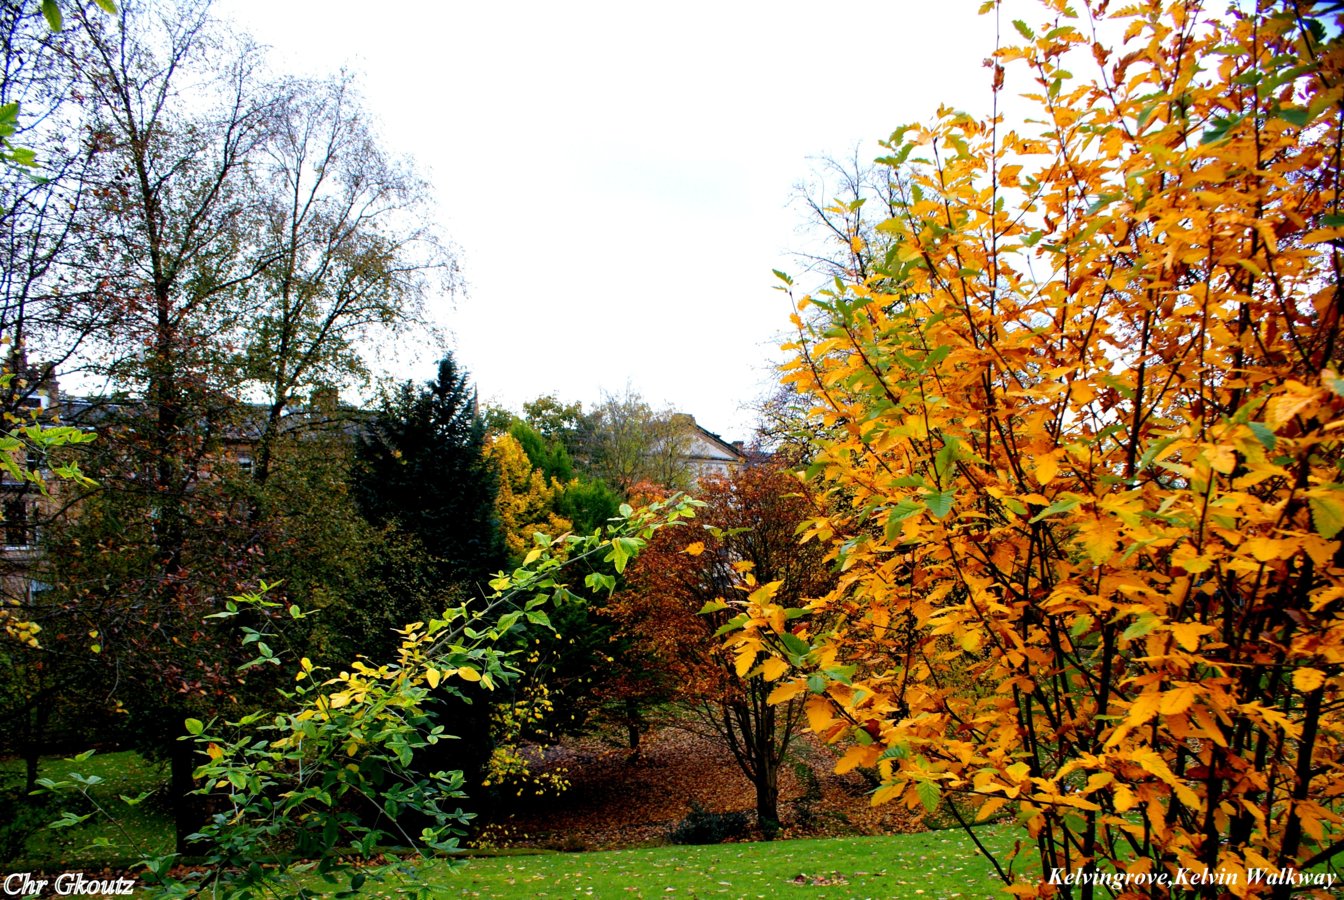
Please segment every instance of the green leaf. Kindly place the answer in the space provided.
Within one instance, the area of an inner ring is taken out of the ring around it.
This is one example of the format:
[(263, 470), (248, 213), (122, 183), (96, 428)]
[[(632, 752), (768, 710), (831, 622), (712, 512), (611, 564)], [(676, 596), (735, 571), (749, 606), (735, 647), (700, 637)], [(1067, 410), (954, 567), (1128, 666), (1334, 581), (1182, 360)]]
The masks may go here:
[(1322, 217), (1322, 223), (1324, 227), (1337, 227), (1344, 226), (1344, 215), (1338, 214), (1327, 214)]
[(941, 797), (940, 789), (936, 782), (928, 781), (921, 781), (916, 783), (916, 792), (921, 802), (929, 813), (934, 813), (939, 804)]
[(1072, 510), (1080, 504), (1081, 498), (1074, 496), (1063, 496), (1029, 520), (1032, 525), (1048, 517)]
[(825, 677), (817, 672), (807, 677), (807, 688), (809, 692), (820, 695), (825, 692), (827, 685)]
[(1148, 447), (1141, 456), (1138, 465), (1138, 470), (1143, 470), (1149, 467), (1154, 459), (1163, 451), (1178, 439), (1176, 436), (1169, 436), (1161, 439)]
[(609, 594), (616, 588), (616, 577), (602, 573), (589, 573), (585, 578), (585, 584), (590, 590), (597, 591), (604, 591)]
[(188, 718), (185, 722), (185, 727), (189, 734), (194, 735), (201, 735), (204, 730), (204, 725), (201, 720), (194, 718)]
[(800, 664), (803, 658), (811, 652), (811, 646), (804, 640), (790, 632), (782, 632), (779, 636), (780, 640), (791, 659), (795, 664)]
[(951, 465), (958, 457), (959, 442), (952, 436), (945, 436), (943, 445), (935, 457), (934, 464), (935, 472), (940, 479), (945, 478), (951, 469)]
[(946, 517), (950, 512), (954, 503), (955, 495), (954, 491), (941, 491), (937, 492), (929, 492), (924, 495), (924, 499), (931, 514), (936, 518), (940, 519)]
[(1145, 612), (1139, 615), (1135, 620), (1122, 634), (1122, 638), (1126, 640), (1133, 640), (1145, 636), (1155, 630), (1161, 620), (1152, 613)]
[(725, 623), (716, 630), (714, 637), (719, 637), (741, 628), (748, 620), (748, 617), (744, 612)]
[(908, 497), (889, 509), (886, 523), (884, 527), (884, 533), (888, 542), (894, 543), (901, 537), (901, 523), (912, 516), (923, 511), (926, 507), (925, 503)]
[(840, 666), (830, 667), (823, 670), (824, 674), (829, 677), (832, 681), (852, 687), (852, 680), (857, 671), (857, 666)]
[(1344, 500), (1334, 496), (1309, 497), (1309, 504), (1314, 524), (1318, 533), (1328, 540), (1333, 539), (1344, 527)]
[(1201, 138), (1201, 144), (1213, 143), (1221, 140), (1245, 118), (1241, 115), (1215, 118), (1204, 132)]
[(1303, 128), (1307, 126), (1314, 117), (1310, 109), (1299, 107), (1283, 107), (1275, 110), (1275, 116), (1299, 128)]
[(41, 9), (49, 27), (53, 31), (58, 32), (62, 30), (63, 24), (63, 18), (58, 3), (54, 0), (42, 0)]
[(1261, 444), (1268, 450), (1274, 450), (1276, 445), (1276, 436), (1273, 429), (1267, 423), (1257, 422), (1249, 422), (1247, 425)]
[(1023, 20), (1012, 20), (1015, 28), (1022, 37), (1027, 40), (1034, 40), (1035, 37), (1034, 32)]

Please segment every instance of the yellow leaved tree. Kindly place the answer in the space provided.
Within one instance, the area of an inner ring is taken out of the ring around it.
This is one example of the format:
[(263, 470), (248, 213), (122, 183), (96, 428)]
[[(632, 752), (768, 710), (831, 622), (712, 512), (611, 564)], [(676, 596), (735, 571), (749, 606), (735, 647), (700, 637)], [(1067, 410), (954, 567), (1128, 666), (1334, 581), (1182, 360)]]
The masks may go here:
[(499, 481), (495, 507), (509, 557), (515, 563), (520, 562), (534, 545), (533, 535), (538, 532), (555, 535), (569, 531), (572, 523), (554, 512), (555, 500), (564, 488), (557, 480), (549, 479), (533, 466), (520, 442), (509, 433), (501, 433), (492, 438), (485, 451), (485, 455), (497, 469)]
[(837, 512), (807, 524), (803, 537), (830, 543), (840, 585), (812, 604), (818, 625), (781, 632), (765, 608), (744, 610), (729, 641), (740, 652), (770, 652), (793, 663), (773, 699), (805, 696), (811, 728), (845, 748), (841, 767), (875, 766), (883, 784), (872, 799), (932, 807), (945, 800), (966, 821), (1009, 813), (1027, 829), (1042, 869), (1024, 878), (1000, 870), (1019, 895), (1285, 895), (1324, 875), (1344, 847), (1344, 552), (1344, 391), (1339, 288), (1344, 229), (1339, 180), (1344, 134), (1340, 25), (1314, 15), (1310, 1), (1229, 10), (1161, 0), (1112, 8), (1101, 0), (1046, 0), (991, 59), (996, 107), (1011, 74), (1029, 78), (1032, 124), (1019, 129), (944, 109), (932, 124), (901, 129), (886, 146), (897, 213), (856, 244), (870, 271), (798, 302), (796, 355), (786, 378), (812, 400), (819, 434), (810, 474)]

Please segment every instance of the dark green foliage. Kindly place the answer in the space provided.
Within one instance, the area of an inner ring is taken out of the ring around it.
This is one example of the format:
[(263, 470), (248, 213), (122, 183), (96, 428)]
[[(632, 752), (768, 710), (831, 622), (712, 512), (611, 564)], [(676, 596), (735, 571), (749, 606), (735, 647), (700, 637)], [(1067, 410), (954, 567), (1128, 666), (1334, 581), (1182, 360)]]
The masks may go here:
[(557, 439), (548, 439), (525, 421), (514, 420), (508, 428), (509, 434), (515, 438), (522, 447), (533, 467), (540, 470), (547, 479), (553, 479), (566, 484), (574, 478), (574, 467), (570, 455), (563, 442)]
[[(565, 440), (576, 440), (579, 426), (584, 420), (579, 416), (577, 403), (566, 408), (554, 406), (552, 398), (544, 397), (524, 407), (529, 410), (529, 420), (514, 420), (508, 430), (523, 448), (534, 468), (539, 469), (545, 477), (560, 482), (565, 488), (555, 499), (555, 513), (571, 521), (574, 532), (586, 534), (605, 524), (617, 514), (621, 499), (607, 483), (594, 476), (578, 472)], [(537, 421), (552, 432), (549, 436), (531, 423), (533, 415), (540, 417)]]
[(473, 593), (504, 563), (504, 547), (493, 509), (497, 483), (495, 473), (483, 456), (484, 426), (476, 411), (476, 397), (465, 372), (459, 371), (450, 354), (440, 361), (438, 378), (419, 390), (409, 381), (386, 399), (356, 443), (355, 480), (352, 493), (364, 517), (377, 527), (393, 525), (418, 539), (431, 559), (435, 582), (444, 586), (457, 585)]
[(15, 786), (5, 785), (0, 791), (0, 866), (7, 870), (10, 864), (24, 856), (29, 838), (58, 816), (54, 804), (44, 799), (27, 797)]
[(621, 499), (607, 483), (597, 478), (581, 478), (568, 486), (556, 500), (556, 510), (558, 514), (570, 520), (576, 533), (590, 533), (617, 515)]
[(739, 839), (747, 836), (749, 829), (749, 816), (742, 811), (724, 812), (720, 813), (708, 811), (695, 801), (690, 802), (691, 812), (674, 828), (669, 837), (673, 844), (717, 844), (732, 839)]

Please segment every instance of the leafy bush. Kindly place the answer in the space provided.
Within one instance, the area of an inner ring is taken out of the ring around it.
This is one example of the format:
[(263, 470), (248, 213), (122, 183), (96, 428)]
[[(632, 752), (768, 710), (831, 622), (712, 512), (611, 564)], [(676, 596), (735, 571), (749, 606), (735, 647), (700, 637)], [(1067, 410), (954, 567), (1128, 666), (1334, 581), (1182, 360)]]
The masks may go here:
[(44, 827), (54, 816), (52, 804), (45, 799), (24, 797), (18, 790), (2, 790), (0, 794), (0, 868), (24, 857), (29, 837)]
[(695, 801), (690, 801), (691, 812), (671, 831), (670, 840), (675, 844), (718, 844), (727, 840), (746, 837), (749, 827), (749, 818), (745, 812), (737, 811), (720, 813), (708, 811)]

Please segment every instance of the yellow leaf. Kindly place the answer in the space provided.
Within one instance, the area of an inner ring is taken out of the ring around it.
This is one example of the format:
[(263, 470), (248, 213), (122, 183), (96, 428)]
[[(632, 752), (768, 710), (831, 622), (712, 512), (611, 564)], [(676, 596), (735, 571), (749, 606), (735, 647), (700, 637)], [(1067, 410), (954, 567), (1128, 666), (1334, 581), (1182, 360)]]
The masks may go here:
[(1043, 485), (1047, 484), (1055, 478), (1058, 473), (1059, 465), (1054, 453), (1040, 457), (1037, 461), (1034, 470), (1035, 476), (1039, 484)]
[(836, 720), (828, 701), (818, 697), (813, 697), (806, 705), (805, 710), (808, 718), (809, 730), (819, 734), (825, 732)]
[(782, 585), (782, 580), (777, 580), (761, 586), (750, 593), (748, 600), (752, 603), (761, 604), (765, 604), (771, 601)]
[(435, 689), (439, 685), (441, 674), (437, 668), (432, 667), (426, 670), (425, 676), (430, 688)]
[(748, 645), (741, 650), (737, 655), (735, 661), (735, 669), (738, 677), (745, 677), (750, 670), (754, 662), (757, 655), (757, 647), (753, 645)]
[(207, 747), (207, 755), (213, 760), (219, 760), (224, 756), (223, 751), (218, 744), (212, 742)]
[[(1299, 393), (1292, 393), (1272, 398), (1266, 406), (1266, 421), (1276, 431), (1283, 425), (1312, 404), (1315, 398), (1309, 394)], [(1302, 385), (1295, 385), (1300, 389)]]
[(1115, 790), (1113, 799), (1115, 807), (1118, 812), (1125, 812), (1134, 807), (1137, 802), (1137, 798), (1134, 792), (1126, 785), (1118, 785)]
[(525, 555), (523, 562), (523, 566), (528, 566), (535, 562), (542, 554), (542, 547), (534, 547)]
[(1159, 709), (1163, 716), (1180, 714), (1190, 707), (1198, 695), (1198, 689), (1195, 684), (1187, 683), (1172, 690), (1163, 692)]
[(705, 546), (704, 542), (700, 541), (696, 541), (686, 546), (683, 552), (691, 556), (699, 556), (704, 552)]
[(461, 667), (456, 670), (455, 674), (464, 680), (470, 682), (478, 682), (482, 680), (481, 674), (474, 669), (467, 667)]
[(1110, 519), (1092, 519), (1084, 524), (1079, 531), (1079, 538), (1085, 551), (1094, 564), (1100, 565), (1112, 557), (1120, 534), (1118, 523)]
[(1198, 649), (1200, 636), (1213, 632), (1215, 630), (1210, 626), (1192, 622), (1182, 622), (1180, 623), (1171, 623), (1169, 627), (1172, 633), (1181, 647), (1188, 651), (1194, 651)]
[(774, 705), (786, 702), (806, 690), (806, 683), (799, 680), (778, 685), (771, 691), (767, 698), (767, 703)]
[(1325, 677), (1323, 672), (1317, 669), (1309, 667), (1295, 669), (1293, 676), (1293, 685), (1296, 690), (1304, 692), (1314, 691), (1322, 685)]
[(836, 765), (835, 770), (836, 774), (844, 774), (858, 767), (870, 767), (876, 764), (881, 748), (876, 744), (869, 745), (855, 745), (848, 748)]
[(1284, 557), (1283, 546), (1284, 542), (1266, 538), (1254, 538), (1246, 541), (1242, 546), (1257, 560), (1261, 562), (1266, 562)]
[(1214, 470), (1223, 474), (1231, 474), (1236, 467), (1236, 455), (1234, 449), (1229, 446), (1218, 445), (1209, 447), (1204, 451), (1205, 458)]
[(1172, 787), (1173, 791), (1180, 802), (1190, 807), (1199, 807), (1199, 801), (1197, 795), (1174, 775), (1164, 759), (1153, 749), (1146, 747), (1134, 750), (1131, 755), (1132, 760), (1165, 783)]
[(767, 681), (775, 681), (790, 669), (788, 662), (778, 657), (768, 657), (761, 666), (762, 677)]
[(1099, 772), (1089, 776), (1087, 783), (1082, 792), (1083, 795), (1088, 795), (1113, 782), (1115, 777), (1109, 772)]
[(1008, 802), (1006, 798), (998, 797), (994, 797), (988, 799), (979, 809), (976, 816), (976, 821), (983, 821), (987, 819), (991, 816)]
[(1161, 701), (1161, 694), (1156, 691), (1146, 691), (1134, 700), (1125, 719), (1125, 727), (1131, 729), (1139, 726), (1149, 721), (1157, 714)]
[(878, 806), (903, 792), (905, 786), (905, 782), (889, 782), (882, 785), (878, 790), (874, 792), (870, 800), (870, 805), (874, 807)]

